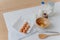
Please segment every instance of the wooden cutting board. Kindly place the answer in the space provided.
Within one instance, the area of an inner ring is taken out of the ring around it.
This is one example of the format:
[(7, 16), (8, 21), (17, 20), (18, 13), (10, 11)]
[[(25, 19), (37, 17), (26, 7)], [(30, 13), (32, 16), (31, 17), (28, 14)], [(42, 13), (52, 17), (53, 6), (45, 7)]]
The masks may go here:
[[(8, 40), (8, 33), (4, 19), (2, 14), (5, 12), (16, 10), (26, 8), (32, 7), (40, 5), (41, 0), (3, 0), (5, 1), (1, 1), (0, 4), (0, 40)], [(55, 2), (59, 2), (60, 0), (52, 0)], [(47, 2), (47, 0), (44, 1)]]

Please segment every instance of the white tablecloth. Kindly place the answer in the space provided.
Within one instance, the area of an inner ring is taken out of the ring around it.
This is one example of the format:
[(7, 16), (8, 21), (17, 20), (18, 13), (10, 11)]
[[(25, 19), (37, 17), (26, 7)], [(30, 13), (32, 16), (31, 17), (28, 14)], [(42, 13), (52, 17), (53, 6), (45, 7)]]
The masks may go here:
[[(23, 14), (28, 14), (28, 15), (32, 13), (33, 14), (33, 13), (38, 13), (39, 10), (39, 6), (33, 7), (32, 8), (27, 8), (28, 9), (16, 10), (16, 11), (8, 12), (3, 14), (7, 26), (7, 29), (8, 29), (8, 40), (18, 40), (22, 36), (19, 34), (20, 33), (15, 30), (14, 28), (12, 28), (12, 26), (18, 19), (20, 17), (20, 15), (23, 15)], [(60, 19), (59, 18), (60, 16), (59, 15), (60, 15), (60, 2), (57, 2), (55, 3), (55, 13), (58, 13), (56, 14), (57, 16), (51, 18), (51, 20), (54, 20), (52, 21), (56, 27), (57, 26), (56, 28), (52, 29), (50, 29), (54, 31), (60, 32)], [(23, 39), (23, 40), (33, 40), (34, 39), (34, 40), (41, 40), (37, 36), (40, 33), (37, 33), (29, 37)], [(60, 40), (60, 36), (56, 36), (56, 37), (49, 37), (50, 38), (44, 39), (44, 40)], [(58, 24), (58, 26), (56, 25), (55, 24)], [(58, 23), (55, 22), (57, 21)], [(57, 19), (55, 20), (55, 19)], [(48, 29), (48, 30), (50, 30)], [(58, 15), (57, 14), (58, 14)], [(56, 28), (57, 28), (57, 29)]]

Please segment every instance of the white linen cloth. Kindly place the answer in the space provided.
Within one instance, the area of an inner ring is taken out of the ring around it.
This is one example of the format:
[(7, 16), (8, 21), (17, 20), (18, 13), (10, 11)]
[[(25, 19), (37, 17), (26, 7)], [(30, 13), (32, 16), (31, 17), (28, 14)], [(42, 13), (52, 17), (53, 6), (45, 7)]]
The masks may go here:
[[(13, 24), (19, 19), (20, 15), (26, 14), (29, 15), (34, 13), (37, 14), (39, 13), (39, 6), (34, 7), (25, 9), (19, 10), (14, 11), (5, 13), (3, 14), (6, 24), (8, 31), (8, 40), (17, 40), (21, 37), (22, 37), (19, 32), (18, 32), (13, 28), (12, 27)], [(56, 2), (55, 5), (55, 14), (56, 12), (55, 16), (49, 17), (51, 18), (50, 21), (51, 21), (53, 25), (52, 24), (53, 28), (54, 29), (46, 29), (48, 30), (60, 32), (60, 2)], [(38, 33), (35, 34), (31, 36), (26, 38), (27, 39), (24, 38), (23, 40), (34, 40), (32, 39), (36, 40), (40, 40), (37, 36)], [(57, 37), (53, 37), (45, 39), (43, 40), (60, 40), (60, 36), (55, 36)]]

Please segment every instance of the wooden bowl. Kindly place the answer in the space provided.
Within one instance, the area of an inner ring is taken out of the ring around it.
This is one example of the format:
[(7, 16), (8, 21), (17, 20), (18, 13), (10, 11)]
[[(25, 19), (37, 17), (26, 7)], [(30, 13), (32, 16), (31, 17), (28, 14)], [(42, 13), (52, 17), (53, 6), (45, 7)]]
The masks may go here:
[(36, 23), (39, 27), (43, 28), (47, 28), (48, 27), (50, 23), (48, 19), (43, 17), (38, 18), (36, 19)]

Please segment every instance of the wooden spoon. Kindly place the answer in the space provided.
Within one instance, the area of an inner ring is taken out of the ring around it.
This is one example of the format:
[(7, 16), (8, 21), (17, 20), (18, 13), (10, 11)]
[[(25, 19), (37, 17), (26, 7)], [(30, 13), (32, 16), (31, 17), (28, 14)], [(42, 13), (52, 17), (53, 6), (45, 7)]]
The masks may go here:
[(55, 36), (60, 35), (60, 33), (56, 33), (58, 34), (53, 34), (49, 35), (45, 34), (39, 34), (39, 38), (42, 39), (44, 39), (50, 36)]

